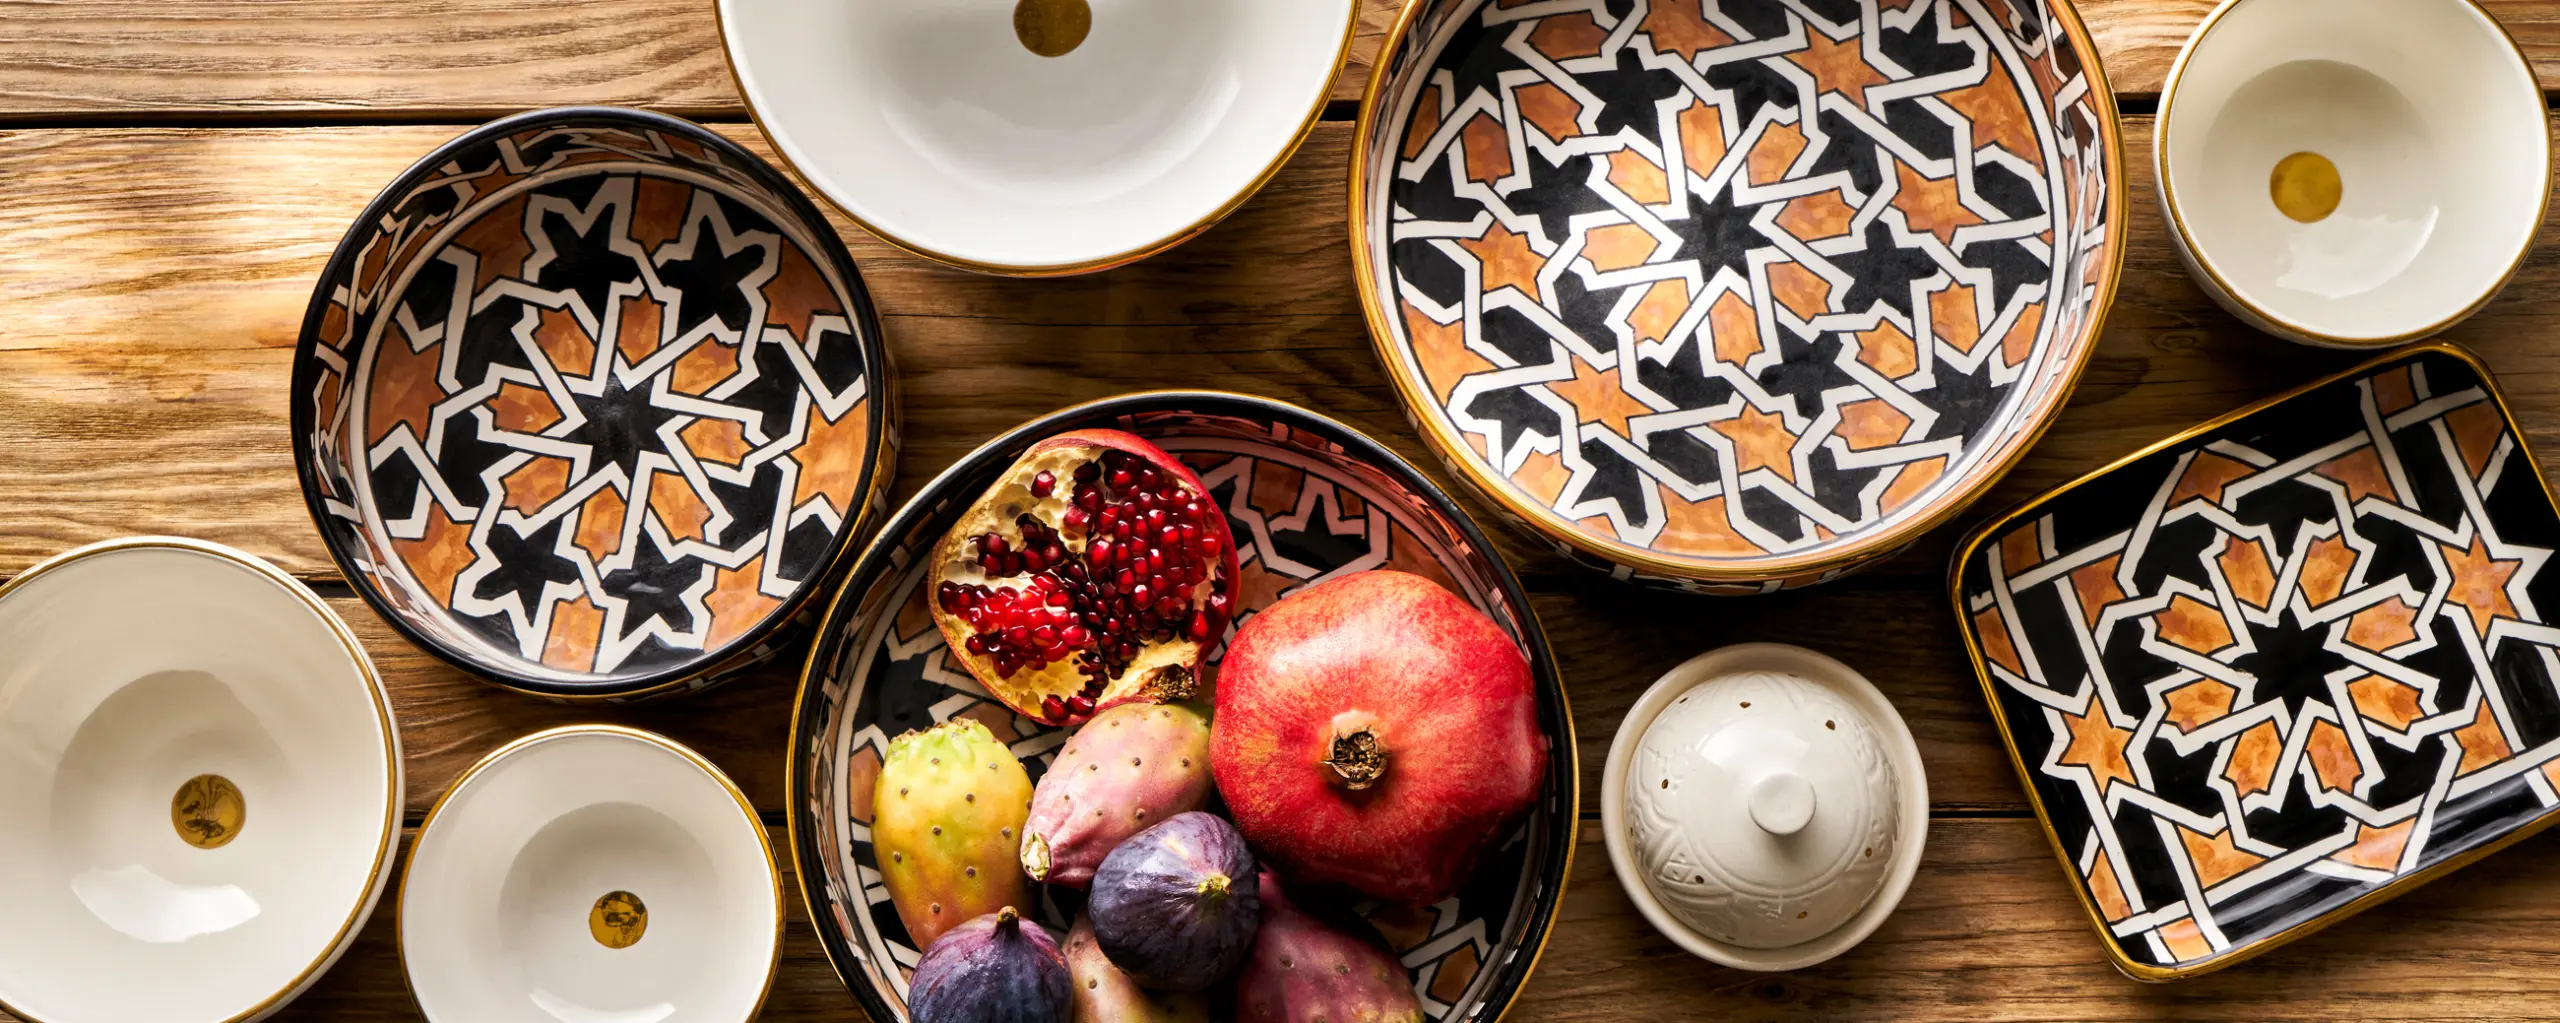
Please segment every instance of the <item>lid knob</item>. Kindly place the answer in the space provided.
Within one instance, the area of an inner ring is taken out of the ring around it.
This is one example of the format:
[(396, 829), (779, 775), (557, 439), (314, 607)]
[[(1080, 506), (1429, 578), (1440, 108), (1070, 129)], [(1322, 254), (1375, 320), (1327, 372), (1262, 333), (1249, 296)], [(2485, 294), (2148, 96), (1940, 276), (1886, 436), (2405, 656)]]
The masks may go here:
[(1772, 835), (1792, 835), (1806, 826), (1814, 815), (1815, 799), (1812, 786), (1802, 775), (1788, 770), (1778, 770), (1765, 775), (1752, 784), (1747, 797), (1748, 810), (1754, 823)]

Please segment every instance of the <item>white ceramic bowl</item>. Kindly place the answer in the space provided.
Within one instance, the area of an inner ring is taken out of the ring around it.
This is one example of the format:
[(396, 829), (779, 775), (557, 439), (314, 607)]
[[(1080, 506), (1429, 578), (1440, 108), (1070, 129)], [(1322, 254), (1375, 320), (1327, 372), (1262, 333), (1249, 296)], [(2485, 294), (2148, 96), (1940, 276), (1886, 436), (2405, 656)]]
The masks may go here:
[(1924, 850), (1928, 820), (1927, 781), (1915, 742), (1891, 704), (1861, 675), (1834, 659), (1799, 647), (1755, 642), (1720, 648), (1670, 670), (1638, 699), (1612, 743), (1601, 788), (1605, 842), (1621, 886), (1650, 923), (1690, 953), (1723, 965), (1759, 971), (1793, 970), (1823, 962), (1862, 942), (1897, 907)]
[[(1273, 174), (1313, 126), (1344, 60), (1357, 15), (1354, 0), (1030, 0), (719, 0), (719, 20), (728, 59), (753, 115), (784, 160), (812, 187), (875, 235), (919, 255), (986, 272), (1029, 275), (1077, 273), (1120, 265), (1179, 243), (1231, 212)], [(1044, 37), (1016, 26), (1055, 26), (1082, 10), (1090, 29), (1063, 55), (1043, 56), (1029, 48)]]
[(380, 895), (403, 804), (399, 749), (390, 708), (373, 666), (352, 634), (312, 592), (263, 561), (219, 545), (169, 538), (135, 538), (82, 547), (34, 567), (0, 588), (0, 907), (0, 1007), (34, 1023), (185, 1023), (262, 1019), (303, 992), (353, 940)]
[(736, 1023), (753, 1018), (773, 978), (782, 922), (779, 881), (762, 825), (746, 799), (722, 773), (691, 750), (658, 735), (612, 726), (582, 724), (534, 733), (494, 751), (458, 778), (423, 824), (401, 885), (399, 935), (404, 969), (423, 1015), (447, 1023)]
[(2170, 73), (2157, 121), (2155, 157), (2161, 199), (2190, 272), (2224, 306), (2261, 329), (2302, 342), (2342, 347), (2389, 346), (2439, 332), (2485, 305), (2514, 273), (2532, 243), (2548, 199), (2551, 155), (2543, 92), (2525, 56), (2497, 22), (2471, 0), (2227, 0), (2196, 29)]

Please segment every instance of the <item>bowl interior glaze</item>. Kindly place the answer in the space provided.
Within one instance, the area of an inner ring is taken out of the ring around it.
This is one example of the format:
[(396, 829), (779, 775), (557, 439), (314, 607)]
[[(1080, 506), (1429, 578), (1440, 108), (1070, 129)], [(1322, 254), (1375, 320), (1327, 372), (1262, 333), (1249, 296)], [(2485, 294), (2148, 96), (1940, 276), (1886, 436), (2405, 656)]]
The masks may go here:
[(2239, 0), (2219, 9), (2187, 45), (2163, 97), (2157, 139), (2162, 185), (2177, 237), (2224, 303), (2286, 335), (2334, 345), (2386, 345), (2441, 329), (2488, 300), (2514, 271), (2539, 228), (2548, 190), (2551, 149), (2541, 88), (2532, 67), (2494, 19), (2470, 0)]
[(0, 589), (0, 733), (8, 736), (0, 771), (0, 939), (0, 1003), (11, 1016), (37, 1021), (146, 1020), (191, 1023), (246, 1019), (291, 1001), (355, 938), (386, 880), (403, 810), (400, 755), (388, 702), (368, 658), (324, 604), (284, 574), (237, 551), (192, 541), (145, 538), (85, 547), (30, 570)]
[[(1351, 0), (723, 0), (718, 6), (726, 56), (753, 113), (786, 161), (821, 194), (882, 238), (931, 258), (992, 272), (1042, 274), (1096, 269), (1141, 256), (1189, 237), (1251, 195), (1313, 125), (1346, 52), (1358, 8)], [(1024, 19), (1080, 12), (1089, 28), (1066, 53), (1043, 57), (1017, 29)]]
[[(1393, 454), (1339, 423), (1278, 402), (1238, 395), (1157, 391), (1078, 406), (1035, 421), (990, 442), (935, 480), (887, 526), (828, 615), (804, 680), (795, 722), (791, 772), (794, 848), (805, 894), (831, 959), (875, 1020), (904, 1020), (907, 980), (918, 954), (881, 889), (868, 830), (872, 789), (889, 738), (956, 717), (976, 718), (1010, 746), (1036, 779), (1069, 733), (1024, 719), (990, 700), (949, 654), (928, 610), (924, 556), (971, 500), (1030, 443), (1069, 429), (1110, 426), (1143, 435), (1193, 466), (1225, 509), (1239, 548), (1243, 618), (1296, 587), (1343, 572), (1389, 567), (1433, 578), (1481, 608), (1528, 651), (1538, 685), (1539, 718), (1551, 742), (1549, 777), (1542, 799), (1512, 835), (1493, 844), (1457, 898), (1430, 908), (1378, 910), (1369, 916), (1401, 953), (1427, 1016), (1436, 1021), (1497, 1018), (1523, 985), (1551, 928), (1572, 850), (1577, 793), (1572, 729), (1551, 655), (1520, 588), (1482, 536), (1446, 496)], [(1063, 933), (1073, 910), (1052, 887), (1041, 915)]]
[(295, 366), (296, 459), (312, 515), (349, 582), (396, 627), (446, 660), (500, 684), (552, 697), (633, 696), (705, 683), (772, 650), (769, 640), (851, 545), (889, 473), (891, 434), (877, 324), (857, 273), (826, 221), (773, 170), (707, 129), (660, 115), (598, 108), (539, 112), (492, 123), (448, 143), (395, 180), (343, 240), (313, 296)]
[(759, 818), (726, 777), (692, 751), (653, 734), (603, 726), (570, 726), (525, 737), (489, 755), (462, 776), (438, 804), (415, 843), (401, 891), (400, 941), (404, 968), (421, 1010), (429, 1019), (489, 1023), (665, 1021), (669, 1023), (740, 1023), (754, 1017), (775, 968), (782, 914), (779, 881)]
[(1659, 0), (1623, 15), (1615, 5), (1427, 0), (1408, 9), (1365, 104), (1353, 178), (1354, 251), (1373, 335), (1410, 415), (1455, 472), (1567, 553), (1635, 577), (1717, 592), (1751, 592), (1821, 581), (1897, 549), (1964, 506), (2020, 455), (2059, 409), (2095, 341), (2121, 262), (2122, 158), (2114, 105), (2084, 30), (2066, 3), (1996, 0)]

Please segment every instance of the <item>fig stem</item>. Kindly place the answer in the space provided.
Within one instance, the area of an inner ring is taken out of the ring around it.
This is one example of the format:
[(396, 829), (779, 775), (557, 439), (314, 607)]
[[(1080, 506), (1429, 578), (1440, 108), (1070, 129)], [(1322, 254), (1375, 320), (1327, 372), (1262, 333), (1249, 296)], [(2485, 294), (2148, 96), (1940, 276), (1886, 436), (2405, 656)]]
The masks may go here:
[(1330, 755), (1323, 763), (1335, 773), (1335, 782), (1352, 791), (1360, 791), (1373, 787), (1385, 776), (1388, 763), (1387, 751), (1373, 732), (1364, 727), (1335, 735), (1332, 741)]
[(1197, 887), (1198, 893), (1212, 899), (1221, 899), (1229, 893), (1231, 881), (1225, 874), (1212, 874), (1201, 881)]
[(997, 916), (997, 929), (1009, 933), (1017, 931), (1019, 923), (1019, 914), (1014, 907), (1008, 905), (999, 909)]

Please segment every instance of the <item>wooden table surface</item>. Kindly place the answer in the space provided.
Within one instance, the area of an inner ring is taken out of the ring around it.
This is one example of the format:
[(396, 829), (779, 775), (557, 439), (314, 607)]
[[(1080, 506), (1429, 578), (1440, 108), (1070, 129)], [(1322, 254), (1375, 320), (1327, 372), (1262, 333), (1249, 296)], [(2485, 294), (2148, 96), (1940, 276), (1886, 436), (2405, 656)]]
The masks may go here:
[[(301, 311), (322, 261), (364, 202), (407, 163), (468, 125), (521, 108), (605, 101), (693, 116), (763, 152), (721, 61), (709, 0), (0, 0), (0, 579), (75, 544), (145, 532), (196, 536), (251, 550), (312, 583), (364, 639), (390, 684), (407, 751), (410, 827), (458, 771), (503, 741), (551, 724), (603, 719), (659, 730), (700, 748), (736, 778), (778, 832), (792, 670), (781, 667), (692, 701), (634, 710), (547, 705), (481, 685), (417, 651), (381, 623), (334, 572), (298, 496), (288, 444), (286, 378)], [(2179, 429), (2354, 361), (2256, 334), (2211, 304), (2179, 269), (2154, 200), (2148, 156), (2160, 79), (2207, 0), (2080, 0), (2126, 113), (2132, 248), (2123, 285), (2092, 365), (2058, 426), (1975, 510), (1886, 566), (1843, 583), (1768, 598), (1671, 598), (1610, 583), (1492, 526), (1551, 632), (1572, 697), (1588, 787), (1631, 699), (1664, 669), (1708, 647), (1752, 639), (1797, 642), (1840, 656), (1885, 687), (1920, 739), (1935, 802), (1928, 856), (1898, 913), (1861, 948), (1823, 967), (1771, 976), (1713, 968), (1680, 952), (1636, 917), (1606, 867), (1592, 794), (1560, 928), (1513, 1019), (2339, 1019), (2560, 1017), (2560, 865), (2546, 836), (2259, 961), (2181, 985), (2140, 986), (2108, 967), (2000, 749), (1943, 599), (1951, 540), (1971, 522)], [(896, 500), (998, 430), (1064, 404), (1164, 384), (1204, 385), (1285, 398), (1334, 415), (1429, 463), (1370, 347), (1353, 289), (1343, 222), (1350, 115), (1395, 0), (1366, 0), (1361, 37), (1322, 124), (1290, 165), (1234, 218), (1174, 252), (1106, 274), (1043, 282), (983, 277), (910, 258), (839, 222), (875, 296), (906, 396)], [(2560, 260), (2539, 247), (2501, 299), (2449, 334), (2490, 361), (2543, 453), (2560, 449)], [(345, 959), (282, 1019), (415, 1020), (384, 906)], [(767, 1021), (857, 1019), (861, 1012), (828, 967), (796, 902)], [(2488, 0), (2552, 86), (2560, 83), (2560, 0)]]

